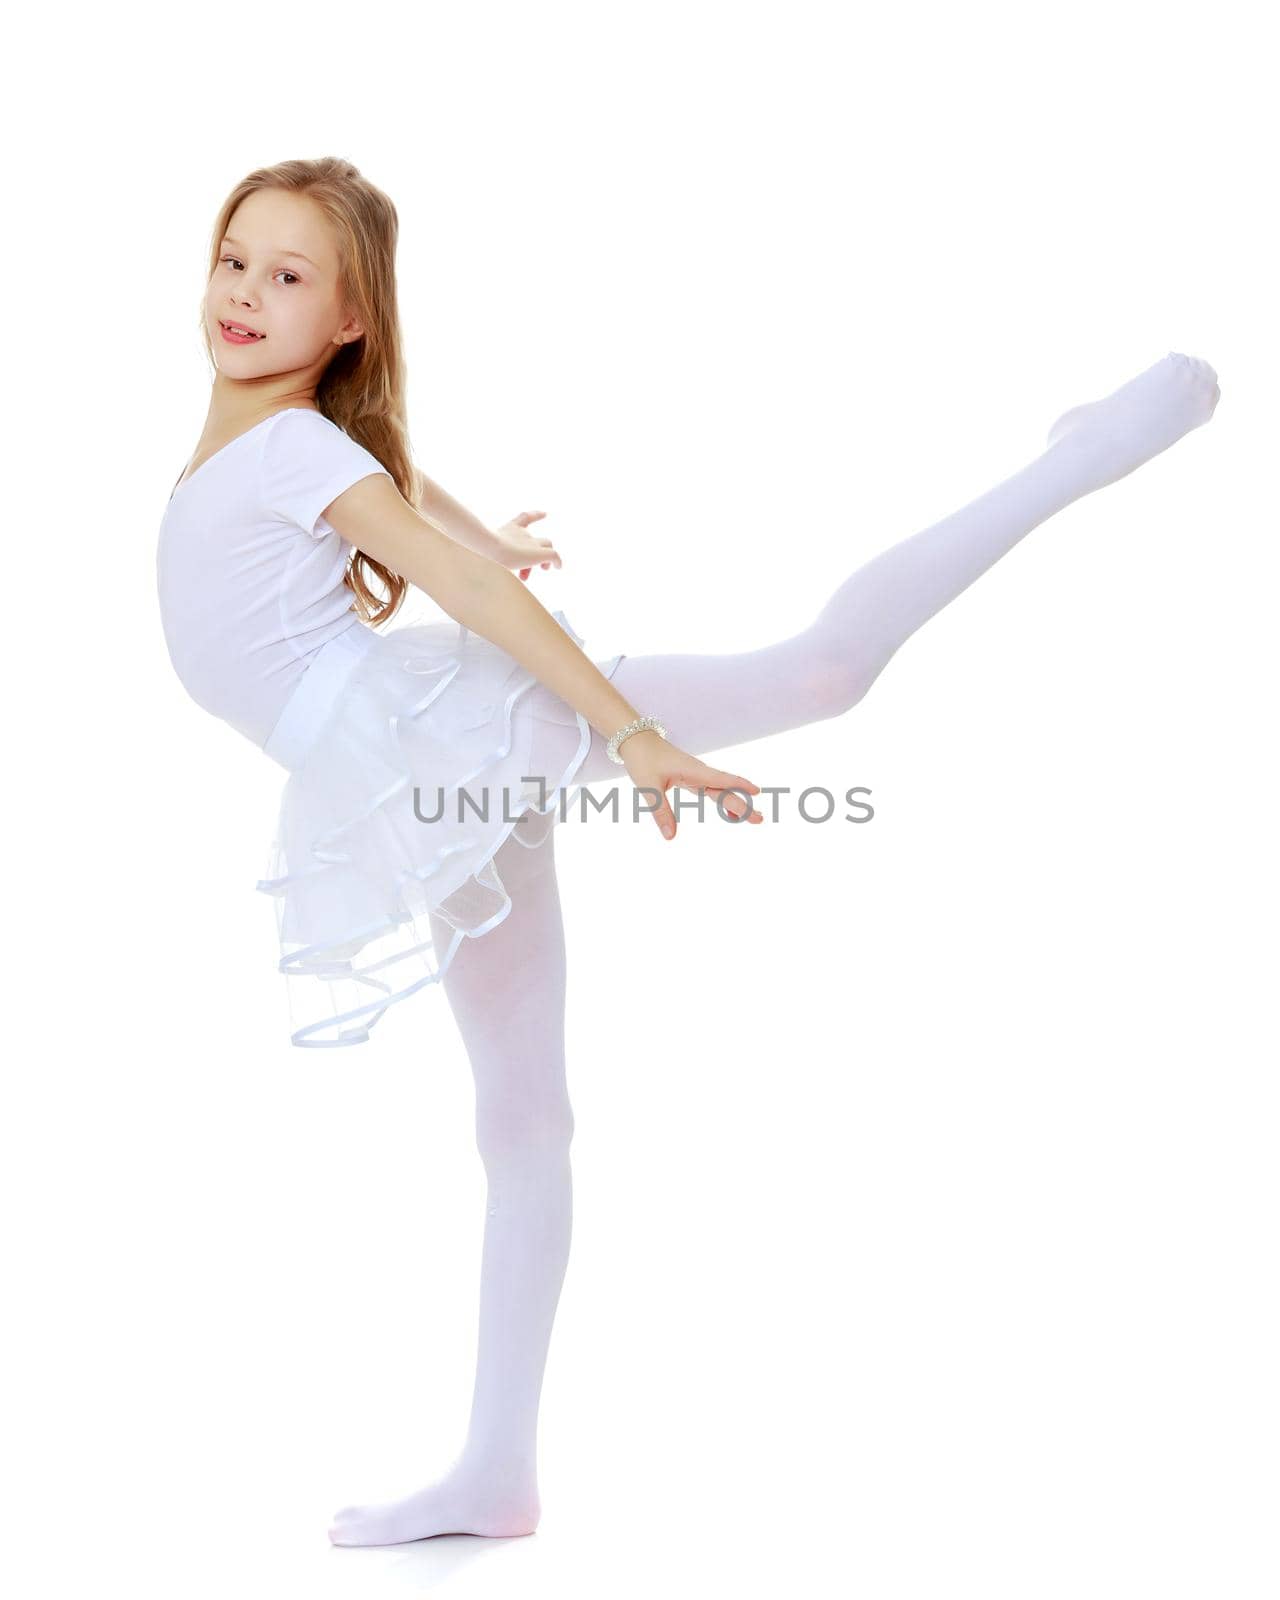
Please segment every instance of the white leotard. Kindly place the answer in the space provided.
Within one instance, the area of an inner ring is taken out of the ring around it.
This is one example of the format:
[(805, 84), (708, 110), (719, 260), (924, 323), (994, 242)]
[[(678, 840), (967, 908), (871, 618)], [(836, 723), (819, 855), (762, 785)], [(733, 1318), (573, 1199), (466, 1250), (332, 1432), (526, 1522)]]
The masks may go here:
[(232, 440), (174, 488), (161, 524), (157, 554), (157, 575), (162, 625), (171, 661), (184, 687), (196, 702), (263, 747), (310, 661), (327, 642), (353, 627), (363, 627), (343, 580), (351, 549), (322, 514), (349, 485), (370, 474), (387, 472), (376, 458), (318, 410), (294, 408), (277, 412)]

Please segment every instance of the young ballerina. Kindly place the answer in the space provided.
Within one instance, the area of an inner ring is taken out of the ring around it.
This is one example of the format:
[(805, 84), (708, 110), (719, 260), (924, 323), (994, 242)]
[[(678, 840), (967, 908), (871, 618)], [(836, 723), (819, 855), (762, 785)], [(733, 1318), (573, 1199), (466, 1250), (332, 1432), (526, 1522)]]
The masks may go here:
[[(1220, 392), (1208, 363), (1172, 352), (1107, 396), (1061, 415), (1034, 461), (960, 510), (882, 552), (848, 576), (801, 632), (745, 653), (587, 657), (562, 611), (549, 615), (522, 583), (534, 566), (562, 565), (552, 543), (529, 532), (526, 512), (493, 533), (411, 464), (403, 417), (403, 371), (394, 274), (397, 219), (393, 203), (347, 162), (331, 158), (258, 169), (235, 187), (216, 217), (202, 322), (215, 377), (205, 430), (163, 513), (158, 550), (158, 587), (166, 642), (177, 673), (195, 701), (251, 739), (288, 772), (264, 892), (273, 896), (299, 1046), (361, 1044), (388, 1008), (438, 981), (456, 1021), (475, 1077), (477, 1144), (488, 1176), (478, 1353), (470, 1421), (463, 1448), (444, 1477), (398, 1503), (344, 1508), (328, 1530), (335, 1545), (383, 1545), (452, 1532), (508, 1537), (537, 1527), (536, 1436), (543, 1373), (571, 1240), (571, 1117), (564, 1063), (565, 946), (553, 852), (557, 808), (570, 787), (626, 772), (666, 838), (676, 836), (668, 789), (704, 791), (727, 819), (760, 821), (746, 777), (705, 764), (701, 754), (841, 715), (860, 701), (900, 645), (1035, 527), (1074, 501), (1124, 476), (1212, 417)], [(429, 594), (453, 621), (373, 631), (398, 610), (409, 582)]]

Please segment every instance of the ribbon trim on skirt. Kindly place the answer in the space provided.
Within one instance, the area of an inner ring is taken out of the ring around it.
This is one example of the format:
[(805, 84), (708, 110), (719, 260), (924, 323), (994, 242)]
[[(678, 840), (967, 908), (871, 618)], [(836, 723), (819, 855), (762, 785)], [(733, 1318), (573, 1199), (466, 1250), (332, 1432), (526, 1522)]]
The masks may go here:
[[(361, 1044), (390, 1007), (443, 977), (463, 938), (481, 936), (502, 923), (513, 905), (493, 858), (509, 836), (534, 849), (550, 835), (562, 797), (587, 755), (592, 727), (501, 648), (457, 622), (405, 626), (383, 635), (358, 622), (318, 650), (263, 747), (288, 772), (266, 874), (255, 887), (275, 899), (282, 972), (286, 976), (294, 1045), (316, 1047)], [(545, 792), (529, 772), (529, 753), (538, 719), (579, 726), (578, 746), (560, 772), (545, 774)], [(582, 642), (562, 610), (551, 615), (581, 648)], [(621, 654), (596, 663), (609, 678), (624, 658)]]

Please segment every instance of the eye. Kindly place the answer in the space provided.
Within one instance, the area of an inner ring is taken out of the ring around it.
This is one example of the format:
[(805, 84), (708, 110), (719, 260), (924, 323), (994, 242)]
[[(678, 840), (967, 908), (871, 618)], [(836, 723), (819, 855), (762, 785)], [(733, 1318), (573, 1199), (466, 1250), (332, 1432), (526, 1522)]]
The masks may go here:
[[(280, 269), (276, 276), (284, 275), (290, 278), (294, 282), (301, 282), (300, 278), (288, 269)], [(220, 259), (223, 264), (232, 264), (243, 267), (243, 263), (236, 258), (228, 256), (225, 256)]]

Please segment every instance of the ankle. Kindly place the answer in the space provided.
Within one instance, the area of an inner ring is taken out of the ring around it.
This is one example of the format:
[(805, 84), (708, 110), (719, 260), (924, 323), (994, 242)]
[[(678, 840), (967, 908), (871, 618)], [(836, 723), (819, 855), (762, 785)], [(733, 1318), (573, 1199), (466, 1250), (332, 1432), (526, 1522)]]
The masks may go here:
[(1057, 511), (1103, 486), (1104, 478), (1098, 463), (1075, 434), (1068, 434), (1045, 448), (1033, 464), (1051, 499), (1053, 511)]
[(516, 1493), (527, 1497), (531, 1492), (536, 1499), (537, 1488), (536, 1460), (531, 1454), (496, 1448), (484, 1448), (472, 1446), (464, 1450), (451, 1469), (451, 1478), (506, 1493)]

